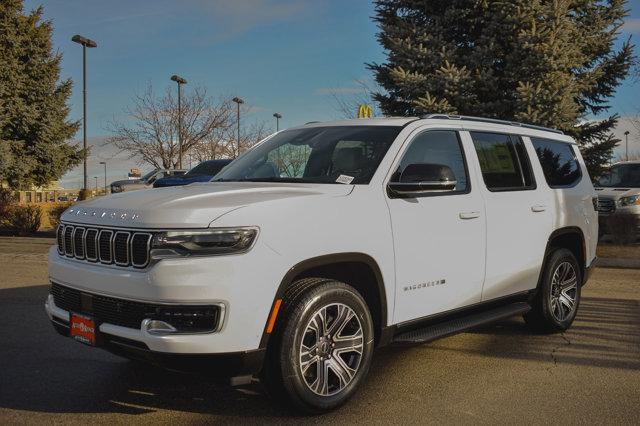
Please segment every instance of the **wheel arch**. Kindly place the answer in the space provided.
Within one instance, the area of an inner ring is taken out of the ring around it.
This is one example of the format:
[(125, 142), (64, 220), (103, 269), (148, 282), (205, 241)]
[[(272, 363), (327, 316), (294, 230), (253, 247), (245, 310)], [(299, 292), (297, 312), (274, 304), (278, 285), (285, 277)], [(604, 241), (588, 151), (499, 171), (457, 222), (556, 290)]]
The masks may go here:
[(540, 287), (541, 281), (549, 254), (556, 248), (564, 248), (570, 250), (574, 255), (579, 264), (582, 282), (582, 286), (586, 280), (586, 244), (584, 234), (580, 227), (570, 226), (557, 229), (550, 234), (545, 251), (544, 258), (538, 281), (538, 288)]
[[(298, 279), (310, 277), (318, 277), (334, 279), (354, 287), (364, 299), (370, 310), (374, 324), (374, 331), (376, 342), (380, 341), (382, 331), (386, 328), (388, 321), (388, 310), (385, 286), (381, 270), (377, 262), (370, 256), (364, 253), (353, 252), (322, 255), (304, 260), (291, 267), (281, 281), (271, 306), (270, 314), (272, 314), (277, 301), (283, 298), (288, 287)], [(260, 348), (266, 348), (271, 334), (266, 332), (268, 320), (267, 320), (260, 344)]]

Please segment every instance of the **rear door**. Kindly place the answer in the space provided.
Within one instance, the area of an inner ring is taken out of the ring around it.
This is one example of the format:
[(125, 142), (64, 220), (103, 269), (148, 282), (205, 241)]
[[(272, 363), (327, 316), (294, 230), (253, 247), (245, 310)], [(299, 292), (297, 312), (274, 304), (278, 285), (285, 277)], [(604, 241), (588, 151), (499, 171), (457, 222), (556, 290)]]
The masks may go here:
[(477, 154), (476, 159), (482, 175), (481, 191), (486, 204), (487, 244), (486, 270), (482, 296), (483, 301), (494, 299), (531, 289), (536, 287), (548, 239), (552, 226), (552, 212), (553, 200), (545, 185), (537, 185), (530, 158), (537, 157), (532, 147), (526, 145), (522, 137), (512, 134), (483, 131), (469, 131), (469, 135)]
[(467, 158), (474, 154), (472, 144), (464, 144), (458, 130), (419, 130), (409, 139), (392, 169), (394, 174), (386, 181), (399, 181), (401, 173), (411, 164), (445, 165), (453, 171), (457, 182), (453, 191), (441, 192), (435, 191), (417, 196), (397, 199), (388, 193), (387, 199), (392, 225), (396, 270), (396, 298), (394, 318), (396, 323), (409, 321), (480, 302), (485, 260), (485, 223), (483, 202), (472, 167), (468, 167)]

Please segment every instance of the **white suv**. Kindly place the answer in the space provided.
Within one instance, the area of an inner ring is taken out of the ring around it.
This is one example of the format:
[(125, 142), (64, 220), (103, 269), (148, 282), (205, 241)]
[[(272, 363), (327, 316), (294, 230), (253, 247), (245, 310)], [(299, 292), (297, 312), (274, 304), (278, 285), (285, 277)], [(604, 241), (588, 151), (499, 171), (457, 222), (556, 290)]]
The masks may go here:
[(146, 360), (169, 368), (208, 371), (234, 377), (236, 384), (257, 373), (269, 392), (306, 411), (317, 412), (337, 407), (350, 397), (368, 374), (374, 347), (395, 343), (421, 343), (514, 315), (523, 315), (530, 327), (549, 332), (567, 330), (576, 315), (582, 289), (595, 258), (599, 222), (594, 206), (596, 194), (574, 141), (558, 131), (503, 121), (432, 114), (421, 118), (385, 118), (309, 124), (274, 134), (230, 164), (209, 183), (117, 194), (81, 203), (65, 212), (48, 260), (51, 292), (44, 306), (54, 326), (62, 334), (131, 358)]

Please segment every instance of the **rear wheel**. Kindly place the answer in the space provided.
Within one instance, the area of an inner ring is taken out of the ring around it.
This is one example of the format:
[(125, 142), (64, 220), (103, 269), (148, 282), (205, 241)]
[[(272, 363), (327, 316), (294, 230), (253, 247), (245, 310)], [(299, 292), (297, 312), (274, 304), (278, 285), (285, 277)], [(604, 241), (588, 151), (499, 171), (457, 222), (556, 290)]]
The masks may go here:
[(572, 252), (566, 249), (561, 248), (555, 250), (549, 255), (543, 273), (541, 285), (532, 306), (532, 310), (524, 316), (526, 322), (529, 327), (537, 331), (552, 332), (565, 331), (570, 327), (577, 313), (581, 294), (581, 284), (582, 280), (580, 268)]
[(366, 303), (355, 289), (341, 282), (317, 278), (308, 278), (293, 284), (293, 289), (283, 301), (283, 311), (278, 323), (276, 333), (270, 343), (263, 379), (270, 394), (291, 403), (299, 410), (314, 413), (330, 410), (338, 407), (351, 397), (365, 377), (370, 366), (373, 349), (373, 324)]

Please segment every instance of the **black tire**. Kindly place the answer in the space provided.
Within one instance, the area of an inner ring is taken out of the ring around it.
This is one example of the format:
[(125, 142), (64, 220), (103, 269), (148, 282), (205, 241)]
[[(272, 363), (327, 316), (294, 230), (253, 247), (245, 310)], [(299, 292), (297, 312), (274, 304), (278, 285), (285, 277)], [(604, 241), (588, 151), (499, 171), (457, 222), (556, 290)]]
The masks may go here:
[[(580, 301), (582, 280), (581, 269), (575, 257), (571, 251), (563, 248), (558, 248), (551, 251), (546, 260), (540, 286), (533, 302), (531, 311), (523, 316), (527, 325), (532, 331), (547, 333), (562, 332), (568, 329), (573, 322), (577, 313)], [(571, 281), (575, 281), (575, 288), (571, 288)], [(562, 275), (566, 270), (568, 275), (563, 279)], [(569, 303), (572, 298), (574, 303)]]
[[(373, 322), (365, 301), (355, 289), (341, 282), (320, 278), (306, 278), (294, 282), (285, 296), (269, 346), (261, 379), (269, 394), (284, 405), (305, 413), (314, 414), (332, 410), (344, 404), (355, 392), (366, 376), (370, 367), (374, 344)], [(360, 355), (355, 349), (338, 355), (339, 347), (345, 345), (346, 340), (362, 346)], [(338, 328), (334, 335), (325, 340), (323, 336), (318, 336), (313, 330), (323, 328), (334, 332)], [(309, 358), (318, 361), (305, 363), (307, 370), (303, 375), (303, 351)], [(326, 326), (315, 327), (319, 315), (324, 316)], [(331, 368), (342, 371), (344, 380)], [(328, 380), (321, 380), (320, 374)], [(354, 367), (347, 370), (343, 366)], [(326, 389), (322, 384), (327, 383)]]

